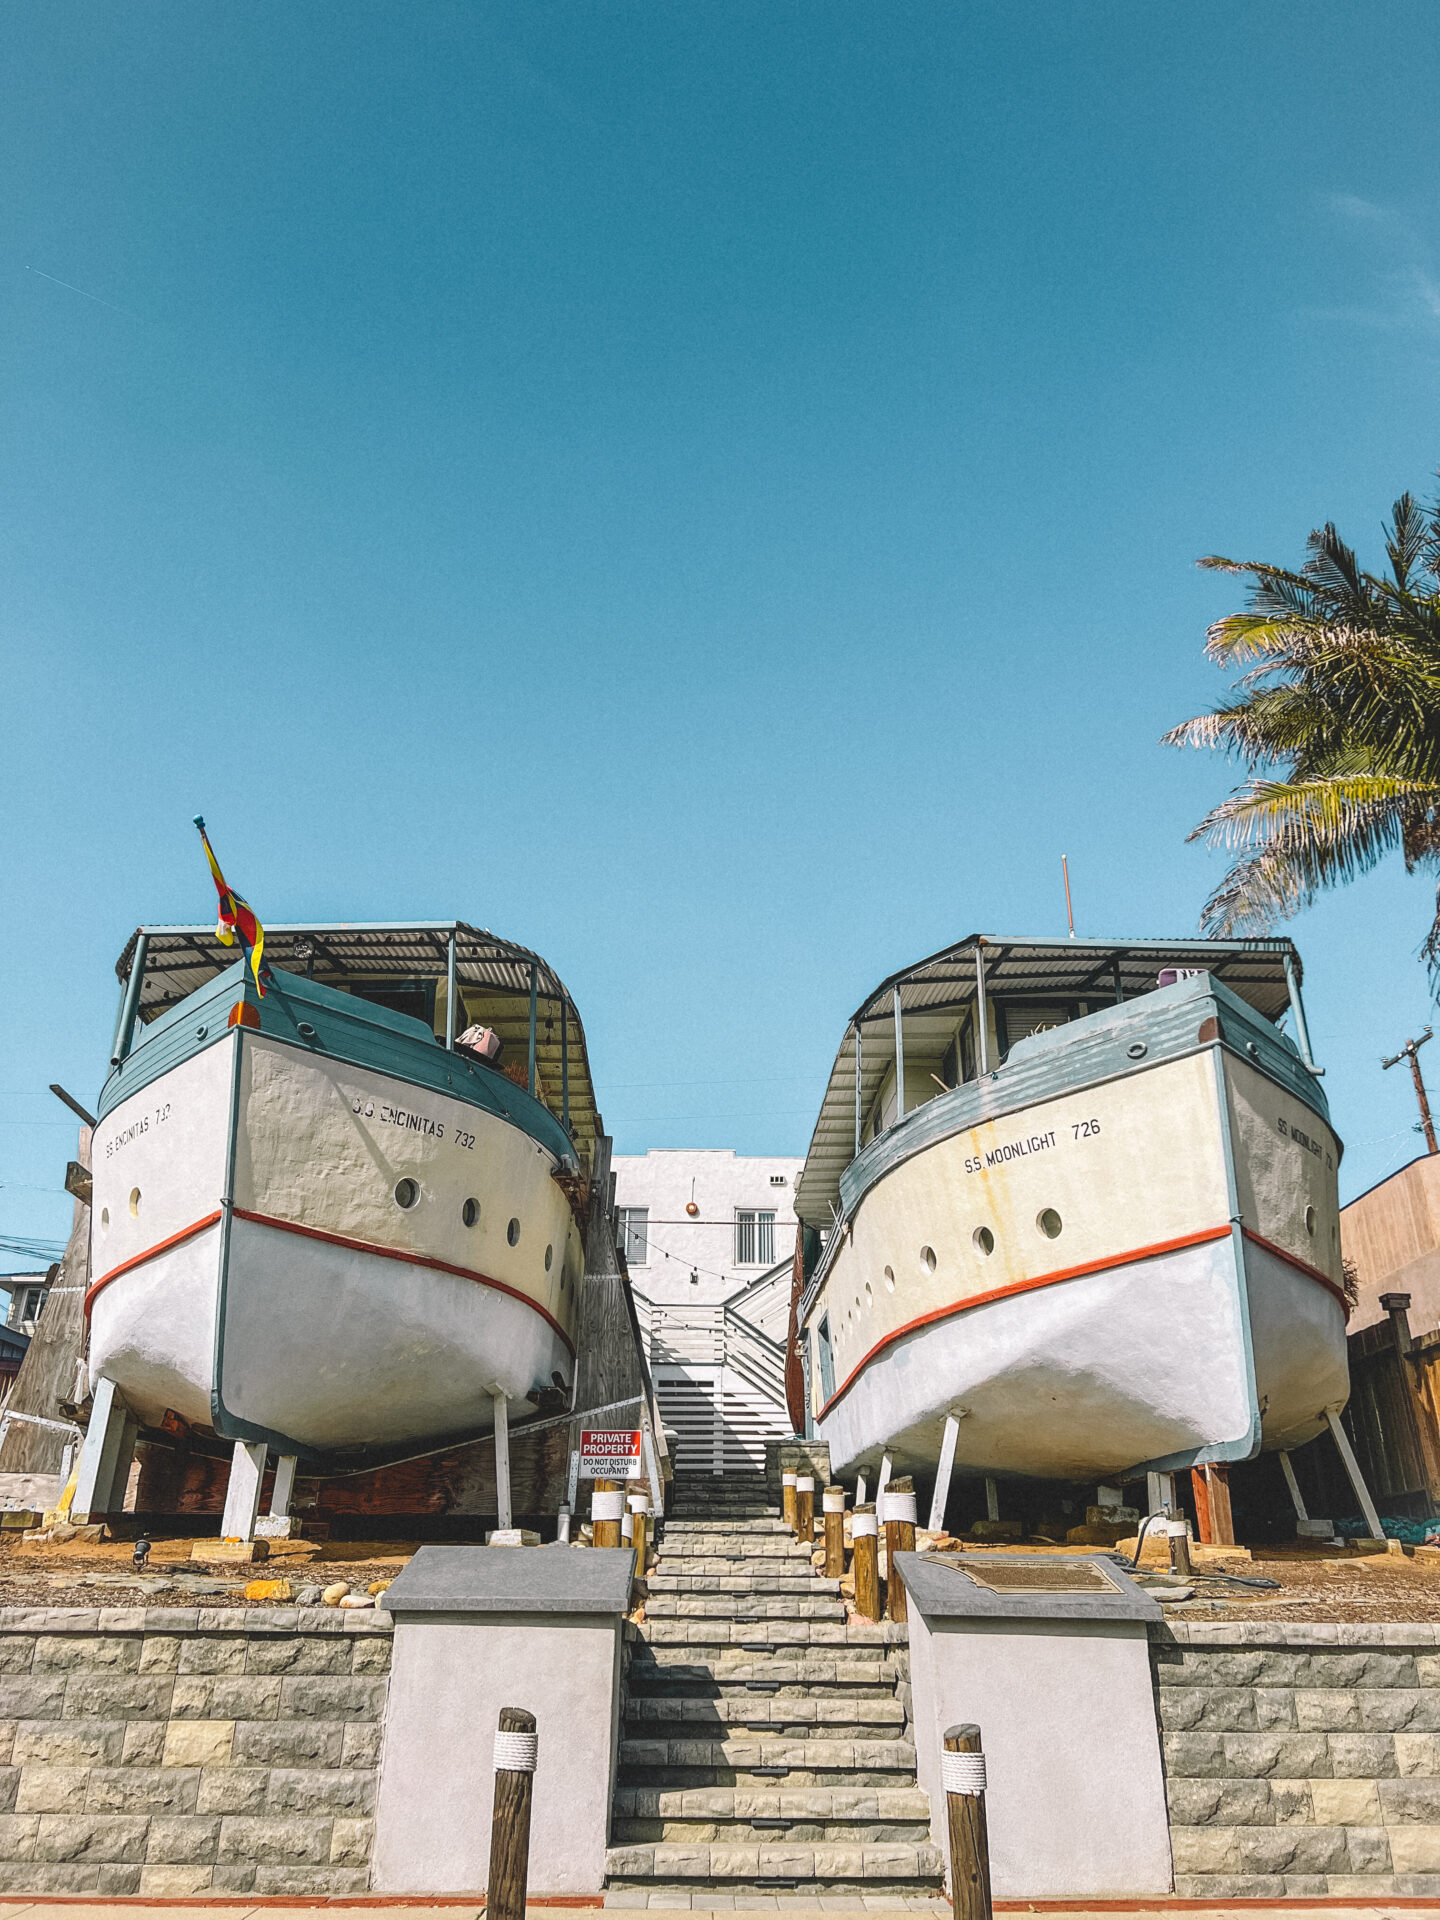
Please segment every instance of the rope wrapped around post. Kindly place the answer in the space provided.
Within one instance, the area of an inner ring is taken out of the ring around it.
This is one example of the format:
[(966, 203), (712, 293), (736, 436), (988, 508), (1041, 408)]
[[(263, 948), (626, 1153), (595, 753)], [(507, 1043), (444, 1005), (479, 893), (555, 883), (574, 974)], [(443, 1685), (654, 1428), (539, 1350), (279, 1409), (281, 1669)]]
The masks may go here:
[(528, 1865), (534, 1773), (538, 1746), (535, 1715), (525, 1709), (501, 1708), (494, 1745), (495, 1780), (486, 1906), (488, 1920), (524, 1920), (528, 1883)]
[(815, 1482), (812, 1474), (798, 1474), (796, 1484), (796, 1533), (801, 1543), (810, 1546), (814, 1541)]
[(845, 1494), (842, 1486), (827, 1486), (823, 1492), (824, 1540), (825, 1552), (824, 1577), (837, 1579), (843, 1576), (845, 1568), (844, 1529)]
[(880, 1597), (878, 1563), (878, 1523), (873, 1503), (854, 1507), (852, 1518), (853, 1567), (856, 1609), (869, 1621), (878, 1622), (880, 1618)]
[(972, 1723), (951, 1727), (944, 1735), (942, 1757), (942, 1787), (946, 1795), (950, 1872), (950, 1891), (954, 1920), (992, 1920), (992, 1901), (985, 1801), (986, 1778), (979, 1726)]
[(908, 1621), (908, 1606), (903, 1582), (896, 1569), (895, 1558), (897, 1552), (914, 1552), (917, 1513), (916, 1498), (911, 1478), (891, 1479), (884, 1501), (884, 1513), (887, 1555), (886, 1611), (888, 1618), (898, 1623)]

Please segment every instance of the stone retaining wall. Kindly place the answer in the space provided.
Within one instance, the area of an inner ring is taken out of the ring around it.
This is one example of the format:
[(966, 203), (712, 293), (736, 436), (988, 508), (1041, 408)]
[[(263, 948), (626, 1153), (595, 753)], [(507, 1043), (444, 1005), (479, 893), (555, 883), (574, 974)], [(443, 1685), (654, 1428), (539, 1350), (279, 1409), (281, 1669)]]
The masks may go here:
[(1191, 1897), (1440, 1895), (1440, 1627), (1422, 1624), (1176, 1624), (1151, 1634), (1170, 1811), (1177, 1893)]
[(391, 1644), (388, 1613), (307, 1609), (31, 1609), (0, 1608), (0, 1892), (186, 1896), (205, 1893), (338, 1894), (362, 1892), (368, 1885), (374, 1791)]

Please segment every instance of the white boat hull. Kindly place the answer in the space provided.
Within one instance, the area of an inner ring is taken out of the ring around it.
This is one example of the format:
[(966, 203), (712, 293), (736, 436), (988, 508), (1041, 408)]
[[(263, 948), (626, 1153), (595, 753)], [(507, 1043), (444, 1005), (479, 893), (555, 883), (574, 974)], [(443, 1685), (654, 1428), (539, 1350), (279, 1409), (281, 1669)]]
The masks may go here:
[[(1313, 1436), (1348, 1393), (1333, 1137), (1309, 1109), (1248, 1065), (1227, 1061), (1223, 1086), (1215, 1048), (1040, 1104), (932, 1144), (891, 1169), (866, 1192), (834, 1247), (808, 1315), (812, 1409), (837, 1473), (888, 1452), (897, 1471), (934, 1472), (947, 1415), (958, 1419), (957, 1470), (1078, 1479), (1248, 1456), (1263, 1446), (1289, 1447)], [(1061, 1222), (1054, 1240), (1039, 1225), (1048, 1211)]]
[[(229, 1438), (266, 1439), (288, 1451), (320, 1451), (430, 1439), (489, 1427), (495, 1394), (505, 1394), (516, 1420), (534, 1412), (528, 1394), (573, 1379), (573, 1322), (584, 1249), (550, 1154), (520, 1128), (465, 1103), (377, 1072), (320, 1057), (263, 1034), (236, 1032), (182, 1063), (108, 1114), (96, 1146), (90, 1376), (111, 1378), (139, 1418), (155, 1424), (168, 1409)], [(396, 1186), (408, 1178), (419, 1190), (412, 1207), (397, 1204)], [(465, 1224), (465, 1202), (479, 1201), (479, 1220)]]

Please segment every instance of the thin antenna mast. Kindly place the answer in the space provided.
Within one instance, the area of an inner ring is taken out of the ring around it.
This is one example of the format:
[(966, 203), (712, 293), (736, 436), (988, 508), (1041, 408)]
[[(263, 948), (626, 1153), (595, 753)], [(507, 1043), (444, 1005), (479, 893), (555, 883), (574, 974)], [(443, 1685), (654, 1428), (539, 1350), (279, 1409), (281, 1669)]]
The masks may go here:
[(1419, 1129), (1425, 1134), (1429, 1155), (1440, 1153), (1429, 1103), (1418, 1060), (1419, 1048), (1432, 1038), (1432, 1028), (1428, 1026), (1419, 1039), (1409, 1039), (1395, 1056), (1382, 1060), (1382, 1068), (1388, 1069), (1396, 1065), (1403, 1059), (1408, 1059), (1410, 1066), (1421, 1117)]
[(1075, 932), (1068, 868), (1068, 857), (1062, 853), (1062, 872), (1063, 876), (1070, 938), (1075, 939)]

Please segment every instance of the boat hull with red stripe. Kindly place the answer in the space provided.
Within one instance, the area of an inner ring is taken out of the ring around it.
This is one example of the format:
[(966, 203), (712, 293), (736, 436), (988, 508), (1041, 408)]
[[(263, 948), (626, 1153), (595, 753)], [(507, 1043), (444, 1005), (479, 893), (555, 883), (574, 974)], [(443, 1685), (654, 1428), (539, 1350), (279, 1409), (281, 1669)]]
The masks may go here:
[[(268, 1440), (286, 1451), (321, 1454), (484, 1431), (502, 1393), (517, 1420), (533, 1415), (539, 1393), (573, 1381), (576, 1301), (584, 1247), (563, 1183), (567, 1142), (522, 1090), (461, 1062), (437, 1077), (434, 1042), (413, 1035), (429, 1085), (396, 1071), (411, 1022), (384, 1014), (386, 1071), (364, 1060), (368, 1010), (328, 990), (284, 976), (265, 1001), (264, 1026), (231, 1025), (183, 1002), (198, 1042), (157, 1075), (135, 1071), (136, 1090), (110, 1102), (96, 1131), (89, 1361), (92, 1378), (110, 1377), (139, 1419), (157, 1423), (168, 1410), (231, 1439)], [(293, 1037), (283, 1029), (277, 998), (288, 993)], [(219, 1002), (237, 1001), (233, 982)]]
[(948, 1417), (957, 1420), (956, 1469), (1082, 1481), (1290, 1447), (1314, 1436), (1349, 1395), (1336, 1174), (1340, 1149), (1319, 1101), (1280, 1055), (1273, 1028), (1261, 1051), (1254, 1012), (1208, 979), (1192, 979), (1021, 1042), (996, 1074), (941, 1095), (875, 1137), (842, 1178), (843, 1211), (803, 1303), (811, 1417), (837, 1472), (890, 1455), (894, 1469), (933, 1474)]

